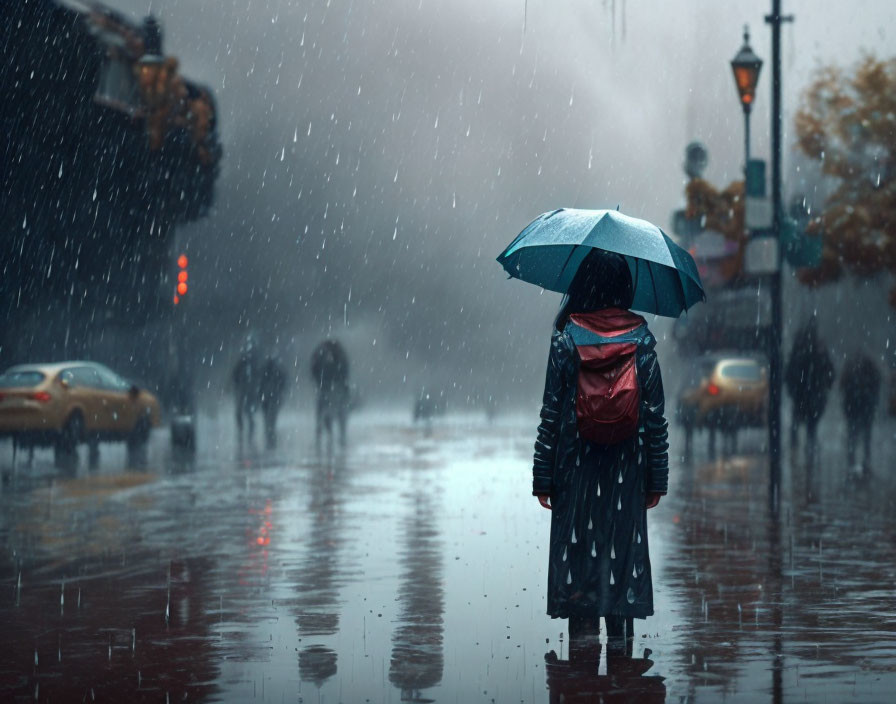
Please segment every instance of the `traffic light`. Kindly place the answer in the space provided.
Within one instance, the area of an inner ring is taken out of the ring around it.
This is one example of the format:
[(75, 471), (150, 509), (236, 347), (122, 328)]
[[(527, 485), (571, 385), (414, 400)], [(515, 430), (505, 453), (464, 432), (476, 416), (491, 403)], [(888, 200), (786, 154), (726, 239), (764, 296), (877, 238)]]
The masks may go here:
[(189, 260), (185, 254), (180, 254), (177, 259), (177, 280), (174, 297), (174, 304), (177, 305), (180, 303), (180, 298), (186, 294), (188, 290), (188, 266)]

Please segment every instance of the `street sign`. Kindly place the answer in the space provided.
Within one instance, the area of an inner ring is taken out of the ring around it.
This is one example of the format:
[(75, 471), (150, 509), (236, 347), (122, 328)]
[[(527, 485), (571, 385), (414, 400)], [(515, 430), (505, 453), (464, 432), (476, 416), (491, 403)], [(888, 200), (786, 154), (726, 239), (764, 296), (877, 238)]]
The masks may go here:
[(757, 159), (751, 159), (747, 162), (746, 173), (745, 194), (748, 197), (765, 198), (766, 192), (765, 161)]
[(749, 240), (745, 248), (744, 267), (746, 274), (771, 274), (777, 272), (780, 267), (778, 241), (774, 236), (758, 236)]
[(686, 239), (692, 238), (702, 232), (703, 228), (700, 217), (687, 217), (685, 209), (679, 209), (673, 212), (672, 221), (672, 227), (674, 234)]
[(745, 200), (745, 222), (747, 229), (752, 230), (766, 229), (771, 227), (773, 219), (772, 203), (769, 199), (762, 197), (747, 196)]
[(787, 262), (794, 268), (808, 267), (813, 268), (819, 266), (821, 259), (823, 240), (821, 235), (808, 235), (800, 224), (792, 218), (787, 217), (782, 220), (781, 234), (782, 250)]

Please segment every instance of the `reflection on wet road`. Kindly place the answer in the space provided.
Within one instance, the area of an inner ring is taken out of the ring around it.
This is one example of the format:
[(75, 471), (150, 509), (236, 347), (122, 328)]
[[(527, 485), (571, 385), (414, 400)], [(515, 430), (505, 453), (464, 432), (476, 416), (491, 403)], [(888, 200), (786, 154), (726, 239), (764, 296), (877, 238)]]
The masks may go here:
[[(57, 472), (40, 452), (33, 467), (13, 467), (8, 449), (0, 445), (0, 537), (6, 550), (0, 572), (0, 701), (543, 702), (887, 701), (896, 684), (896, 625), (892, 586), (896, 572), (894, 481), (881, 469), (870, 483), (847, 479), (832, 455), (813, 468), (793, 464), (777, 511), (767, 502), (766, 469), (755, 454), (672, 467), (672, 495), (650, 514), (657, 616), (637, 623), (630, 655), (601, 652), (596, 662), (570, 659), (565, 623), (544, 616), (549, 517), (529, 494), (529, 465), (534, 426), (531, 418), (485, 426), (478, 418), (448, 418), (428, 435), (409, 426), (405, 417), (369, 416), (355, 423), (352, 449), (343, 455), (315, 458), (310, 424), (299, 418), (287, 419), (288, 434), (277, 453), (236, 457), (226, 422), (205, 421), (206, 447), (193, 466), (168, 457), (163, 436), (151, 448), (146, 468), (129, 468), (124, 453), (108, 452), (95, 472), (83, 466), (73, 476)], [(891, 427), (880, 452), (894, 456)]]

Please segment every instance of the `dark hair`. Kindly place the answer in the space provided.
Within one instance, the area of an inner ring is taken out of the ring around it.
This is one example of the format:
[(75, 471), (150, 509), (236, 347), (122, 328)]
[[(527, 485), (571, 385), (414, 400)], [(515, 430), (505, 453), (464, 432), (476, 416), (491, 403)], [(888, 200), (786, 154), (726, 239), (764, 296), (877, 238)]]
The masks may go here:
[(555, 320), (556, 329), (563, 330), (571, 314), (590, 312), (608, 307), (630, 308), (633, 301), (633, 288), (630, 270), (625, 258), (618, 254), (598, 249), (592, 249), (579, 266)]

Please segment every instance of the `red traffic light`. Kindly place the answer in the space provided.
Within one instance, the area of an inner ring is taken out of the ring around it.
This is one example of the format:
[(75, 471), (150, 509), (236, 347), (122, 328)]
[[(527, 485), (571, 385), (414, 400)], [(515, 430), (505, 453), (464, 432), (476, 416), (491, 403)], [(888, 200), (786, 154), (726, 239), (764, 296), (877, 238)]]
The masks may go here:
[(182, 282), (180, 282), (177, 286), (177, 291), (180, 296), (184, 295), (187, 293), (188, 287), (186, 283)]
[(181, 283), (185, 283), (188, 279), (188, 272), (185, 270), (181, 270), (183, 271), (178, 272), (178, 282)]
[(188, 259), (185, 254), (181, 254), (177, 260), (177, 264), (180, 269), (186, 269), (188, 265)]

